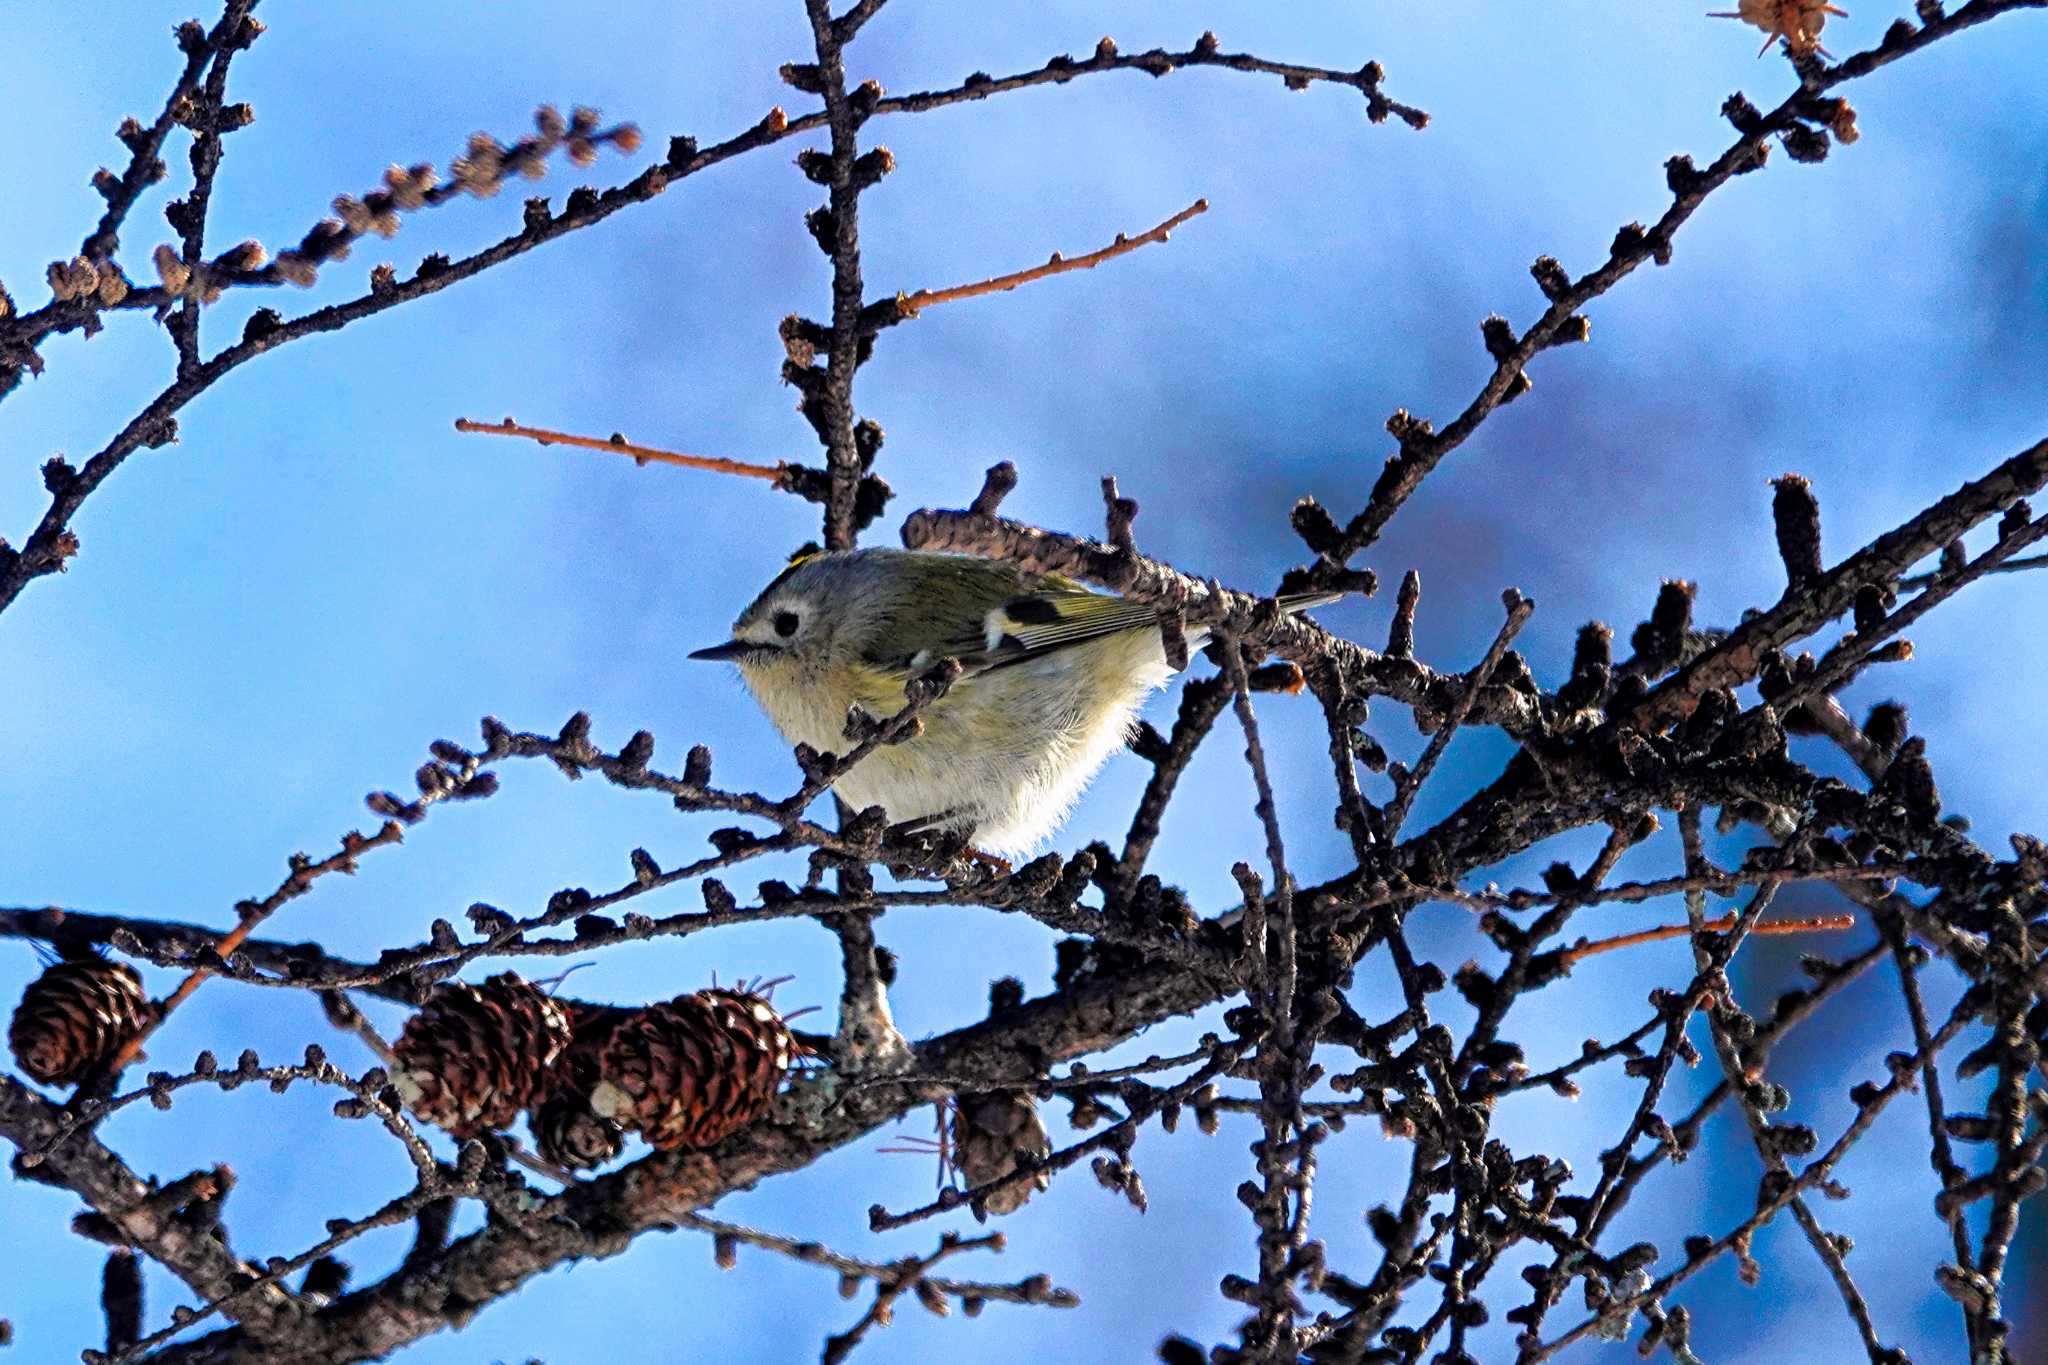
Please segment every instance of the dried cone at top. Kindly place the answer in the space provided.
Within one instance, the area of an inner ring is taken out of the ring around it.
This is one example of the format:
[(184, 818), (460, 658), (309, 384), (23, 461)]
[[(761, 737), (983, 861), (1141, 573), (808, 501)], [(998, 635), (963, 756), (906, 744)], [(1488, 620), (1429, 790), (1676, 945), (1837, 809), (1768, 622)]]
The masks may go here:
[[(1032, 1095), (1021, 1090), (960, 1093), (955, 1096), (950, 1131), (953, 1159), (972, 1189), (1014, 1174), (1023, 1158), (1041, 1162), (1051, 1153), (1051, 1144)], [(984, 1212), (1005, 1215), (1017, 1211), (1038, 1191), (1048, 1187), (1049, 1173), (1041, 1169), (1026, 1179), (1015, 1181), (985, 1195), (983, 1203)]]
[(407, 1106), (423, 1118), (462, 1138), (505, 1127), (550, 1088), (550, 1068), (572, 1041), (572, 1024), (566, 1007), (513, 972), (488, 978), (481, 986), (447, 982), (436, 987), (420, 1010), (408, 1021), (397, 1044), (394, 1082)]
[(1846, 11), (1825, 0), (1738, 0), (1738, 8), (1730, 11), (1709, 12), (1710, 17), (1731, 17), (1752, 25), (1768, 33), (1765, 48), (1782, 37), (1794, 53), (1806, 53), (1819, 50), (1819, 36), (1829, 15), (1846, 17)]
[(53, 963), (27, 987), (9, 1028), (9, 1045), (22, 1071), (41, 1084), (72, 1085), (82, 1081), (107, 1062), (143, 1028), (150, 1012), (138, 973), (130, 966), (104, 959), (87, 950)]
[(634, 1012), (626, 1008), (579, 1002), (563, 1002), (572, 1017), (573, 1039), (555, 1063), (552, 1089), (537, 1105), (528, 1119), (541, 1158), (571, 1172), (598, 1167), (617, 1156), (624, 1146), (624, 1128), (591, 1109), (591, 1094), (598, 1081), (598, 1057), (616, 1028)]
[(713, 988), (639, 1010), (617, 1028), (599, 1053), (599, 1080), (590, 1100), (595, 1112), (641, 1134), (656, 1148), (706, 1148), (757, 1119), (768, 1109), (798, 1048), (789, 1030), (765, 998), (748, 992)]

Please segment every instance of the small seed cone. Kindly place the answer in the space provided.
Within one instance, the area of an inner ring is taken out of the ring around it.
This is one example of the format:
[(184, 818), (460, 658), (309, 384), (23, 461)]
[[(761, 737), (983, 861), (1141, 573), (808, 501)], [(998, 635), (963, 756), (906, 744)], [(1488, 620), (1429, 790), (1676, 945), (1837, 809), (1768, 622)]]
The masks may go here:
[(573, 1040), (554, 1065), (551, 1090), (528, 1117), (539, 1156), (553, 1165), (575, 1172), (600, 1166), (617, 1156), (624, 1146), (625, 1132), (619, 1124), (591, 1109), (591, 1093), (598, 1081), (598, 1056), (619, 1025), (634, 1012), (625, 1008), (565, 1001), (573, 1020)]
[(88, 952), (53, 963), (27, 987), (8, 1030), (10, 1047), (23, 1072), (41, 1084), (75, 1085), (107, 1062), (146, 1024), (150, 1010), (136, 970)]
[(625, 1130), (617, 1123), (592, 1111), (589, 1096), (558, 1092), (539, 1104), (529, 1119), (537, 1151), (544, 1160), (567, 1171), (581, 1171), (600, 1167), (617, 1156), (624, 1147)]
[(708, 1147), (760, 1117), (768, 1108), (798, 1048), (788, 1029), (766, 999), (744, 992), (714, 988), (638, 1010), (617, 1028), (599, 1054), (599, 1080), (590, 1099), (595, 1112), (641, 1133), (652, 1145), (663, 1149)]
[[(1019, 1167), (1021, 1157), (1040, 1162), (1051, 1153), (1051, 1143), (1031, 1095), (1021, 1090), (961, 1093), (955, 1097), (950, 1128), (953, 1158), (971, 1189), (1013, 1174)], [(1049, 1186), (1049, 1174), (1041, 1169), (1029, 1178), (1011, 1183), (986, 1195), (983, 1206), (986, 1212), (1004, 1216), (1021, 1208), (1035, 1193)]]
[(550, 1088), (550, 1068), (572, 1039), (569, 1013), (560, 1003), (514, 973), (502, 973), (478, 986), (452, 982), (437, 986), (421, 1009), (408, 1021), (397, 1044), (394, 1082), (408, 1107), (424, 1119), (464, 1138), (504, 1127)]

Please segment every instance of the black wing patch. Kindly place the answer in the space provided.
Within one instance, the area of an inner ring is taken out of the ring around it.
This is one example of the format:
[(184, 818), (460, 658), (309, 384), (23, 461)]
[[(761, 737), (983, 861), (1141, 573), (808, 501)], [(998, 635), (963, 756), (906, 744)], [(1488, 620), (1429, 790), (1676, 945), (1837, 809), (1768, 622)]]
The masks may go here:
[(1004, 604), (1003, 611), (1010, 620), (1018, 624), (1029, 626), (1051, 625), (1057, 623), (1061, 618), (1058, 607), (1050, 598), (1040, 595), (1026, 595), (1012, 599)]

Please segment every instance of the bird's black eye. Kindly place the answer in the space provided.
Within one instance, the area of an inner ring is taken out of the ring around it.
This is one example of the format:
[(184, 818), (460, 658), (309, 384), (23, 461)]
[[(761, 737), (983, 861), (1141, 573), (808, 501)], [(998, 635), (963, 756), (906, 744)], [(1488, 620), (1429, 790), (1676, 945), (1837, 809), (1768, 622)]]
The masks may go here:
[(773, 628), (778, 635), (784, 638), (792, 637), (798, 630), (800, 623), (798, 615), (794, 611), (782, 610), (773, 614), (772, 623)]

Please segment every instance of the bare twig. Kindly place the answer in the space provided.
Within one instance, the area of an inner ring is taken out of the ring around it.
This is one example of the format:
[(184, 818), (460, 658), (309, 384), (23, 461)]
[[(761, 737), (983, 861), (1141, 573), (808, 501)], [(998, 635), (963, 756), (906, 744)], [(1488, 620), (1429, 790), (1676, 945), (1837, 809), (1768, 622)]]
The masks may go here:
[[(1899, 915), (1879, 915), (1879, 924), (1900, 978), (1901, 993), (1921, 1061), (1921, 1083), (1927, 1106), (1931, 1162), (1946, 1194), (1964, 1183), (1967, 1175), (1955, 1157), (1946, 1125), (1947, 1116), (1940, 1069), (1930, 1047), (1930, 1026), (1919, 985), (1917, 956), (1926, 955), (1908, 941)], [(1951, 1200), (1941, 1214), (1949, 1227), (1959, 1269), (1974, 1271), (1974, 1258), (1963, 1204)], [(1974, 1346), (1981, 1332), (1982, 1307), (1965, 1304), (1962, 1308), (1966, 1339)]]
[(1086, 270), (1150, 244), (1166, 242), (1173, 230), (1209, 208), (1207, 199), (1201, 199), (1156, 226), (1131, 238), (1120, 233), (1112, 245), (1071, 258), (1056, 252), (1045, 264), (976, 282), (939, 289), (922, 289), (895, 297), (894, 306), (905, 318), (918, 316), (923, 310), (945, 303), (1011, 290), (1029, 283), (1077, 270)]
[(1224, 635), (1220, 641), (1235, 711), (1245, 736), (1245, 758), (1254, 783), (1256, 812), (1265, 836), (1273, 892), (1266, 896), (1242, 865), (1235, 870), (1246, 895), (1245, 935), (1249, 980), (1265, 1020), (1258, 1055), (1262, 1141), (1254, 1146), (1261, 1185), (1251, 1211), (1258, 1230), (1257, 1320), (1251, 1331), (1256, 1344), (1277, 1352), (1296, 1338), (1293, 1255), (1305, 1239), (1313, 1179), (1313, 1144), (1303, 1141), (1290, 1151), (1289, 1138), (1300, 1129), (1306, 1062), (1316, 1042), (1312, 1025), (1298, 1038), (1299, 936), (1293, 880), (1288, 868), (1278, 811), (1250, 692), (1242, 646), (1236, 636)]
[[(1762, 1096), (1763, 1064), (1749, 1060), (1735, 1034), (1737, 1021), (1747, 1022), (1735, 1000), (1732, 981), (1708, 1009), (1709, 1028), (1726, 1083), (1741, 1109), (1759, 1158), (1772, 1175), (1789, 1179), (1786, 1149), (1788, 1142), (1803, 1141), (1805, 1132), (1773, 1123)], [(1880, 1341), (1866, 1302), (1844, 1260), (1844, 1249), (1826, 1232), (1803, 1198), (1795, 1197), (1789, 1202), (1795, 1219), (1835, 1283), (1847, 1311), (1862, 1338), (1872, 1365), (1892, 1365), (1894, 1353)], [(1685, 895), (1696, 963), (1703, 972), (1716, 968), (1715, 931), (1704, 916), (1705, 893), (1693, 890)], [(1707, 866), (1699, 813), (1694, 808), (1680, 813), (1681, 837), (1688, 873)], [(1748, 1246), (1738, 1243), (1738, 1254), (1748, 1256)]]
[(825, 514), (824, 537), (827, 550), (851, 549), (856, 538), (856, 497), (864, 466), (856, 445), (852, 384), (860, 358), (863, 283), (858, 231), (858, 198), (863, 189), (894, 165), (891, 158), (877, 162), (873, 178), (865, 177), (856, 164), (860, 157), (857, 138), (861, 117), (849, 96), (843, 55), (848, 36), (834, 25), (828, 0), (803, 0), (812, 30), (817, 60), (815, 83), (824, 103), (831, 144), (824, 177), (829, 191), (827, 208), (833, 276), (831, 322), (826, 367), (807, 389), (808, 413), (826, 451), (830, 485)]
[[(822, 1365), (838, 1365), (847, 1359), (872, 1327), (890, 1325), (894, 1303), (906, 1292), (916, 1292), (932, 1311), (943, 1311), (943, 1292), (925, 1278), (927, 1270), (956, 1254), (981, 1248), (1001, 1252), (1008, 1241), (1001, 1232), (965, 1239), (951, 1232), (943, 1234), (934, 1252), (900, 1261), (879, 1278), (879, 1288), (868, 1309), (852, 1327), (827, 1339), (821, 1358)], [(940, 1295), (936, 1308), (927, 1294)]]
[(1969, 483), (1875, 540), (1798, 593), (1788, 593), (1779, 603), (1753, 617), (1659, 684), (1637, 710), (1636, 721), (1645, 724), (1672, 721), (1690, 712), (1700, 694), (1714, 688), (1738, 686), (1756, 676), (1767, 650), (1785, 647), (1851, 609), (1857, 592), (1867, 585), (1884, 584), (1986, 520), (2048, 484), (2048, 439), (2012, 456), (1985, 476)]
[(1714, 191), (1764, 163), (1770, 140), (1824, 116), (1816, 99), (1829, 89), (1872, 72), (1926, 46), (2012, 10), (2040, 6), (2044, 0), (1975, 0), (1952, 15), (1934, 11), (1928, 23), (1828, 68), (1803, 72), (1800, 87), (1766, 115), (1738, 94), (1723, 107), (1741, 135), (1706, 168), (1696, 168), (1689, 157), (1675, 158), (1666, 168), (1674, 203), (1650, 226), (1631, 223), (1617, 233), (1605, 262), (1575, 281), (1552, 257), (1539, 258), (1534, 271), (1550, 305), (1519, 337), (1505, 319), (1485, 337), (1496, 366), (1479, 393), (1440, 433), (1402, 410), (1388, 422), (1399, 447), (1374, 486), (1366, 507), (1344, 528), (1341, 540), (1330, 547), (1330, 559), (1342, 563), (1371, 543), (1439, 462), (1472, 435), (1494, 411), (1530, 387), (1525, 368), (1543, 350), (1587, 336), (1587, 323), (1579, 310), (1645, 263), (1668, 261), (1676, 233)]
[(131, 160), (125, 173), (120, 177), (97, 226), (81, 245), (81, 253), (89, 258), (111, 258), (118, 247), (118, 233), (134, 203), (148, 186), (162, 179), (166, 171), (160, 160), (161, 150), (186, 103), (211, 62), (253, 7), (255, 0), (228, 0), (220, 19), (209, 32), (195, 23), (180, 27), (176, 35), (187, 62), (156, 120), (145, 130), (138, 129), (130, 142)]
[[(187, 277), (201, 262), (212, 192), (221, 161), (223, 133), (233, 126), (224, 111), (227, 73), (234, 54), (246, 48), (262, 30), (249, 16), (256, 0), (237, 5), (231, 5), (223, 19), (219, 36), (208, 44), (215, 50), (204, 82), (186, 107), (183, 120), (195, 128), (191, 156), (194, 183), (180, 205), (182, 259)], [(177, 349), (179, 374), (188, 374), (199, 365), (199, 297), (185, 296), (167, 323)]]
[[(286, 879), (262, 901), (241, 903), (238, 925), (224, 934), (213, 947), (213, 955), (224, 958), (235, 951), (256, 927), (288, 901), (304, 894), (318, 877), (336, 872), (353, 872), (362, 853), (402, 841), (402, 826), (398, 820), (387, 820), (374, 835), (365, 836), (355, 830), (344, 836), (340, 851), (316, 863), (298, 854)], [(116, 1071), (134, 1058), (162, 1022), (214, 972), (209, 966), (194, 970), (156, 1007), (150, 1025), (132, 1036), (116, 1054), (109, 1069)]]
[(496, 425), (463, 418), (455, 421), (455, 429), (460, 432), (518, 436), (531, 439), (544, 446), (558, 444), (608, 451), (627, 456), (642, 464), (651, 461), (778, 482), (785, 479), (791, 466), (785, 461), (772, 466), (754, 464), (718, 457), (700, 456), (631, 444), (618, 435), (602, 439), (522, 426), (508, 417)]
[(1279, 77), (1288, 89), (1299, 90), (1323, 83), (1350, 86), (1366, 97), (1368, 119), (1378, 124), (1391, 114), (1418, 131), (1427, 126), (1430, 117), (1420, 110), (1387, 98), (1378, 88), (1386, 75), (1378, 62), (1368, 62), (1353, 72), (1271, 60), (1244, 53), (1224, 53), (1214, 33), (1204, 33), (1191, 48), (1177, 52), (1158, 48), (1126, 54), (1111, 39), (1099, 43), (1087, 59), (1059, 54), (1037, 69), (1000, 77), (977, 73), (950, 90), (918, 93), (883, 102), (878, 108), (915, 112), (965, 100), (974, 100), (1043, 84), (1061, 83), (1092, 73), (1130, 70), (1161, 78), (1180, 70), (1212, 67)]
[[(1647, 1302), (1658, 1300), (1724, 1253), (1741, 1244), (1797, 1197), (1828, 1179), (1835, 1166), (1896, 1096), (1910, 1086), (1923, 1054), (1917, 1052), (1883, 1085), (1873, 1087), (1859, 1103), (1857, 1113), (1832, 1146), (1768, 1197), (1760, 1200), (1758, 1209), (1729, 1232), (1689, 1252), (1686, 1262), (1636, 1293), (1617, 1298), (1607, 1308), (1549, 1342), (1531, 1342), (1517, 1358), (1526, 1365), (1545, 1360), (1594, 1331), (1608, 1315), (1623, 1315)], [(1968, 1017), (1958, 1011), (1931, 1039), (1926, 1052), (1937, 1052), (1960, 1032)]]
[(993, 1194), (1036, 1179), (1039, 1173), (1067, 1169), (1089, 1153), (1123, 1144), (1136, 1129), (1160, 1110), (1189, 1100), (1237, 1062), (1242, 1049), (1227, 1047), (1219, 1049), (1199, 1071), (1169, 1089), (1155, 1092), (1142, 1104), (1134, 1104), (1126, 1118), (1056, 1153), (1031, 1168), (1024, 1167), (964, 1191), (945, 1189), (934, 1202), (896, 1215), (877, 1204), (870, 1209), (869, 1221), (872, 1232), (893, 1230), (957, 1208), (967, 1207)]
[(1121, 897), (1129, 896), (1159, 835), (1161, 822), (1180, 779), (1200, 744), (1213, 726), (1230, 695), (1220, 675), (1191, 680), (1183, 686), (1180, 704), (1170, 735), (1162, 739), (1142, 721), (1132, 746), (1152, 762), (1153, 772), (1134, 812), (1117, 868)]
[[(844, 1294), (846, 1280), (891, 1283), (900, 1277), (901, 1263), (881, 1262), (840, 1253), (824, 1245), (694, 1213), (679, 1219), (680, 1223), (713, 1236), (720, 1265), (730, 1267), (733, 1246), (750, 1245), (807, 1264), (816, 1265), (840, 1272)], [(926, 1274), (920, 1277), (923, 1283), (946, 1297), (967, 1302), (970, 1314), (983, 1302), (1005, 1302), (1061, 1308), (1078, 1307), (1081, 1298), (1071, 1290), (1052, 1287), (1043, 1275), (1035, 1275), (1013, 1284), (959, 1280)]]
[[(2015, 558), (1991, 566), (1985, 571), (1993, 575), (2022, 572), (2048, 567), (2048, 555)], [(1914, 591), (1930, 586), (1941, 577), (1939, 571), (1907, 576), (1898, 581), (1899, 591)]]
[(1388, 838), (1397, 836), (1417, 793), (1427, 780), (1454, 735), (1464, 723), (1516, 635), (1534, 612), (1535, 603), (1511, 588), (1502, 597), (1508, 615), (1480, 663), (1465, 678), (1457, 704), (1433, 736), (1413, 771), (1398, 779), (1394, 799), (1388, 806), (1384, 823)]
[[(1731, 915), (1691, 924), (1662, 926), (1594, 941), (1581, 940), (1562, 950), (1563, 961), (1569, 966), (1596, 954), (1639, 945), (1685, 937), (1702, 932), (1723, 933), (1735, 927), (1739, 917)], [(1749, 932), (1760, 935), (1839, 931), (1854, 927), (1858, 920), (1852, 915), (1834, 915), (1757, 923)]]

